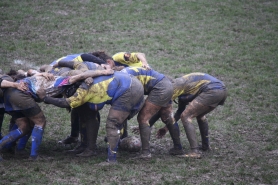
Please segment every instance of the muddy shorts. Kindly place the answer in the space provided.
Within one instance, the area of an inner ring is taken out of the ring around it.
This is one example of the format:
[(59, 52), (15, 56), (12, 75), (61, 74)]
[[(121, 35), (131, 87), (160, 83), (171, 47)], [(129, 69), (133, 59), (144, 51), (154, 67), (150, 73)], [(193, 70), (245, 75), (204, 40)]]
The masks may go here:
[(225, 89), (220, 88), (218, 89), (212, 89), (206, 90), (200, 93), (194, 100), (195, 100), (204, 105), (212, 107), (217, 107), (219, 105), (223, 105), (226, 99), (227, 95), (227, 90)]
[(41, 110), (39, 106), (31, 96), (31, 95), (25, 93), (16, 89), (12, 88), (8, 88), (5, 92), (5, 97), (4, 101), (5, 103), (5, 107), (6, 111), (12, 114), (13, 114), (13, 112), (21, 113), (25, 116), (23, 117), (30, 117), (38, 114)]
[(113, 103), (111, 107), (112, 109), (120, 111), (128, 112), (130, 113), (128, 119), (130, 119), (136, 115), (140, 110), (142, 107), (144, 103), (144, 91), (143, 87), (141, 83), (136, 77), (132, 77), (132, 80), (130, 88), (122, 95), (116, 100)]
[(159, 82), (157, 83), (148, 95), (147, 100), (154, 104), (155, 105), (163, 107), (166, 107), (171, 103), (171, 99), (173, 94), (173, 88), (172, 84), (169, 79), (165, 78), (164, 78)]

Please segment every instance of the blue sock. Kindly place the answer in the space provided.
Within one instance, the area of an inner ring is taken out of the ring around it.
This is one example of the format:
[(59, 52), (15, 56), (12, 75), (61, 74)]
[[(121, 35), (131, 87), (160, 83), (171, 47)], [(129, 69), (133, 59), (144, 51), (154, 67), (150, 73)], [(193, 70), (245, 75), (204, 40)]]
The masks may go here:
[[(6, 143), (3, 147), (5, 149), (9, 149), (13, 147), (16, 143), (16, 141), (14, 141)], [(14, 125), (10, 128), (10, 132), (11, 131), (18, 129), (18, 126), (16, 124), (12, 124)]]
[(19, 139), (16, 149), (16, 150), (20, 151), (18, 150), (24, 150), (29, 139), (31, 135), (31, 132), (26, 135)]
[(31, 136), (32, 136), (32, 142), (31, 153), (30, 157), (34, 158), (35, 160), (38, 155), (38, 150), (41, 143), (42, 142), (43, 132), (44, 131), (42, 127), (37, 126), (36, 125), (33, 129)]
[[(110, 148), (110, 146), (108, 143), (108, 162), (116, 162), (117, 161), (116, 156), (118, 154), (116, 154), (118, 147), (118, 143), (116, 146), (113, 150), (113, 152)], [(119, 144), (119, 141), (118, 142)]]
[(10, 134), (8, 134), (1, 139), (0, 142), (0, 150), (7, 144), (9, 144), (16, 140), (16, 139), (22, 135), (22, 132), (18, 129), (14, 130), (13, 130), (8, 133)]
[[(179, 127), (178, 122), (175, 122), (174, 124), (174, 128), (175, 126), (178, 131), (178, 135), (180, 136), (180, 131)], [(180, 148), (178, 149), (182, 149), (182, 145), (180, 144), (178, 144), (174, 143), (174, 146)]]
[(179, 134), (180, 137), (180, 131), (179, 127), (178, 122), (175, 122), (174, 124), (175, 128), (176, 126)]

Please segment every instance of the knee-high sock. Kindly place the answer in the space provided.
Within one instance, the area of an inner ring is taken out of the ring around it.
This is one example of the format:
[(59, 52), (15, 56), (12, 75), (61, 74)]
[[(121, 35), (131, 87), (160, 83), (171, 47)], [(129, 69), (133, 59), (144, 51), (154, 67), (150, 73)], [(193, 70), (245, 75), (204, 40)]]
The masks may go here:
[(79, 125), (80, 137), (81, 142), (81, 146), (87, 146), (87, 132), (86, 125), (84, 123), (80, 123)]
[[(12, 148), (16, 143), (15, 139), (14, 141), (8, 142), (3, 146), (3, 148), (8, 149)], [(15, 124), (14, 123), (10, 129), (10, 131), (12, 131), (18, 129), (18, 126)]]
[(17, 150), (21, 150), (25, 149), (27, 143), (31, 135), (33, 128), (30, 132), (21, 138), (19, 140), (16, 148)]
[(150, 144), (149, 142), (151, 133), (151, 129), (149, 125), (145, 124), (140, 124), (139, 127), (140, 131), (140, 135), (142, 144), (142, 154), (146, 154), (150, 153)]
[(0, 142), (0, 150), (7, 144), (12, 142), (14, 141), (22, 135), (22, 132), (18, 129), (16, 129), (11, 131), (10, 130), (9, 134), (8, 134), (1, 139)]
[(71, 114), (71, 135), (69, 136), (74, 137), (78, 137), (79, 135), (79, 118), (78, 111), (75, 110), (77, 109), (72, 109)]
[(37, 126), (36, 125), (33, 129), (31, 136), (32, 136), (32, 140), (31, 155), (29, 155), (33, 158), (36, 158), (38, 155), (38, 150), (41, 143), (42, 142), (43, 132), (44, 131), (42, 127)]
[(90, 123), (86, 124), (87, 134), (87, 145), (89, 149), (93, 151), (96, 150), (96, 142), (98, 134), (98, 132), (100, 124), (97, 120), (92, 123)]
[(198, 142), (197, 140), (195, 128), (193, 124), (189, 122), (183, 122), (183, 125), (188, 139), (191, 149), (192, 152), (196, 152), (198, 148)]
[(117, 125), (117, 124), (116, 120), (108, 118), (107, 121), (106, 126), (106, 130), (108, 143), (108, 161), (112, 162), (116, 161), (116, 154), (118, 149), (118, 145), (120, 140), (120, 129)]
[(0, 108), (0, 139), (2, 139), (2, 132), (1, 134), (3, 120), (4, 120), (5, 109), (4, 108)]
[(180, 132), (179, 127), (177, 122), (173, 124), (168, 124), (166, 125), (168, 129), (174, 144), (174, 147), (180, 149), (182, 149), (182, 147), (180, 139)]
[(209, 147), (209, 134), (208, 132), (209, 128), (208, 123), (206, 119), (202, 120), (201, 119), (197, 119), (197, 120), (199, 127), (200, 132), (202, 141), (202, 148), (204, 149), (208, 149)]

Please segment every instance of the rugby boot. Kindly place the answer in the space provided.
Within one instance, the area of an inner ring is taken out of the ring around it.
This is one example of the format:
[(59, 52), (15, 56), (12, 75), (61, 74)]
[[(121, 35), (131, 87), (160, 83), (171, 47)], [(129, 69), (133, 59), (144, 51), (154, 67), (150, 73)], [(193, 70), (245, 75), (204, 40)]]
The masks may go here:
[(175, 148), (177, 147), (174, 147), (170, 149), (169, 152), (170, 155), (183, 155), (184, 153), (183, 149), (179, 147)]
[(66, 139), (58, 141), (59, 144), (64, 144), (65, 145), (70, 144), (74, 144), (78, 142), (78, 137), (76, 137), (68, 136)]
[(184, 154), (180, 140), (180, 132), (179, 127), (177, 122), (173, 124), (170, 124), (172, 123), (166, 125), (169, 131), (169, 132), (174, 144), (174, 147), (169, 150), (169, 154), (172, 155), (180, 155)]
[(199, 145), (199, 149), (201, 149), (203, 151), (210, 151), (211, 149), (209, 143), (208, 129), (209, 129), (207, 120), (205, 119), (197, 119), (198, 124), (200, 132), (202, 143), (201, 148)]
[(200, 159), (201, 158), (201, 154), (198, 152), (189, 152), (189, 153), (181, 155), (177, 155), (178, 157), (183, 158), (191, 158)]
[(83, 150), (84, 152), (87, 147), (86, 145), (81, 144), (75, 147), (75, 148), (71, 150), (67, 150), (66, 152), (70, 154), (79, 154), (83, 152)]
[(96, 150), (92, 150), (87, 147), (82, 153), (76, 154), (77, 157), (85, 157), (96, 156), (97, 154)]
[(192, 123), (186, 122), (183, 124), (186, 134), (187, 138), (189, 142), (191, 148), (191, 152), (189, 154), (185, 154), (184, 157), (198, 158), (202, 157), (201, 156), (198, 149), (198, 145), (197, 138), (194, 125)]

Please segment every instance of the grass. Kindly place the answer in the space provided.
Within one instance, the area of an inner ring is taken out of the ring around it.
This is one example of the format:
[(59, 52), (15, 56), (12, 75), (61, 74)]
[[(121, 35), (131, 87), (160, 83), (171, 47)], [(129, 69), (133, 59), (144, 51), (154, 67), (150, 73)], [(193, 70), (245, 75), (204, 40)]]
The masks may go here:
[[(175, 78), (191, 72), (205, 72), (217, 77), (225, 83), (229, 91), (229, 96), (225, 104), (208, 115), (213, 152), (207, 154), (200, 160), (182, 159), (170, 156), (166, 153), (172, 144), (169, 134), (161, 140), (155, 139), (155, 131), (164, 125), (160, 121), (155, 125), (151, 139), (153, 158), (150, 162), (130, 160), (132, 154), (120, 152), (119, 164), (112, 166), (98, 166), (106, 157), (105, 149), (106, 145), (103, 141), (105, 134), (105, 121), (109, 105), (101, 111), (102, 122), (98, 137), (99, 156), (92, 158), (77, 158), (63, 154), (64, 147), (57, 145), (57, 141), (66, 137), (70, 132), (70, 118), (66, 110), (49, 105), (40, 104), (45, 113), (48, 122), (40, 152), (45, 160), (33, 162), (8, 154), (4, 155), (5, 161), (0, 164), (0, 184), (278, 184), (278, 177), (278, 146), (277, 141), (278, 125), (277, 106), (278, 98), (278, 52), (278, 2), (273, 0), (265, 1), (260, 0), (246, 1), (210, 0), (188, 1), (169, 0), (154, 1), (146, 0), (139, 1), (105, 0), (97, 1), (93, 0), (71, 1), (66, 0), (36, 1), (16, 1), (1, 0), (0, 5), (0, 68), (7, 72), (10, 68), (25, 69), (51, 63), (54, 60), (68, 54), (102, 50), (112, 54), (122, 51), (139, 51), (145, 53), (150, 64), (155, 70)], [(180, 123), (181, 139), (186, 151), (189, 147), (182, 124)], [(3, 132), (7, 134), (9, 116), (6, 116)], [(135, 118), (129, 122), (129, 126), (137, 126)]]

